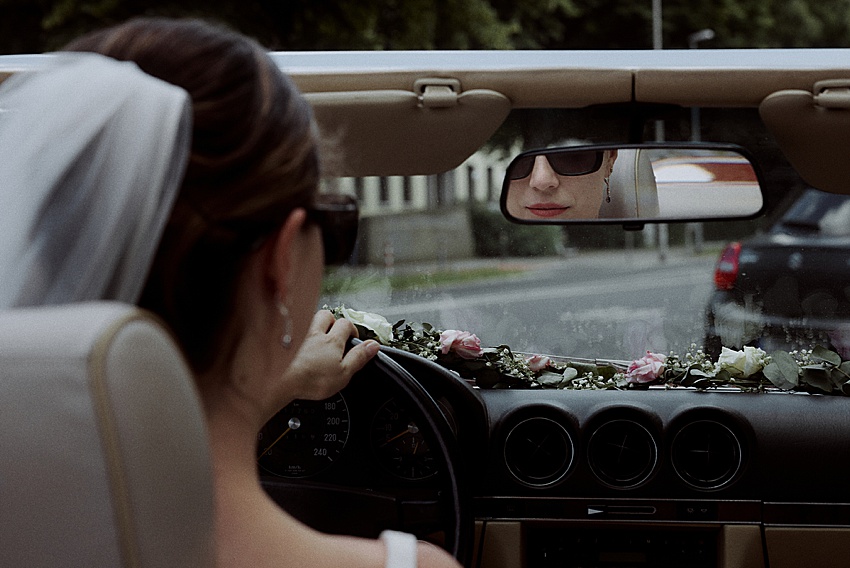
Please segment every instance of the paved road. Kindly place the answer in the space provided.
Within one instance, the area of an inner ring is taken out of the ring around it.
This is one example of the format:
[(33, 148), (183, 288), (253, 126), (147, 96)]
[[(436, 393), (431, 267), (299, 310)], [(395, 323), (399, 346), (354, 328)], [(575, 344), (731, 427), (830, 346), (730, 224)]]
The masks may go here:
[(461, 285), (430, 288), (426, 290), (395, 292), (381, 286), (379, 277), (375, 286), (358, 293), (346, 295), (345, 303), (353, 308), (382, 313), (392, 322), (402, 319), (413, 322), (427, 321), (438, 327), (468, 330), (476, 333), (487, 346), (505, 343), (518, 350), (583, 357), (630, 359), (640, 356), (647, 350), (662, 352), (686, 350), (691, 342), (701, 343), (703, 331), (703, 311), (712, 288), (712, 276), (715, 258), (711, 255), (694, 257), (681, 251), (673, 251), (662, 264), (655, 253), (643, 251), (576, 254), (572, 257), (541, 262), (524, 260), (501, 261), (505, 264), (527, 268), (522, 274)]

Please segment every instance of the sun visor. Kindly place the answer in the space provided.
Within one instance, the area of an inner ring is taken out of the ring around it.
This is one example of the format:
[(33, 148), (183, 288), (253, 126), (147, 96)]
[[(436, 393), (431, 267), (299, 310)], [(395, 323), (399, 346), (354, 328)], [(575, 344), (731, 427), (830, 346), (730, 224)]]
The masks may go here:
[(802, 90), (784, 90), (769, 95), (761, 103), (759, 109), (762, 120), (776, 139), (784, 155), (806, 183), (818, 189), (833, 193), (850, 194), (850, 162), (847, 158), (850, 147), (850, 79), (820, 81), (814, 84), (813, 92)]
[(461, 92), (459, 81), (449, 79), (417, 80), (413, 91), (391, 90), (309, 93), (304, 94), (312, 106), (322, 134), (329, 142), (331, 157), (329, 167), (333, 175), (358, 177), (367, 176), (421, 175), (440, 173), (455, 168), (476, 151), (489, 139), (506, 118), (511, 108), (510, 100), (498, 92), (480, 89)]

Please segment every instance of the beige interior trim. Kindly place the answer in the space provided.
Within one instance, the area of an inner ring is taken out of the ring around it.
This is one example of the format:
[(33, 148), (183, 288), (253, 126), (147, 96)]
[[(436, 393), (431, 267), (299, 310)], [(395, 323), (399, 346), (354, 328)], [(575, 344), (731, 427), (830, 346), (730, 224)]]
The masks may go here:
[(768, 560), (770, 568), (846, 568), (850, 559), (850, 529), (844, 528), (769, 527), (764, 530)]
[[(312, 106), (322, 134), (331, 142), (330, 174), (340, 176), (421, 175), (447, 171), (458, 166), (492, 136), (510, 112), (511, 104), (507, 97), (497, 92), (479, 89), (452, 94), (445, 85), (435, 84), (433, 94), (427, 91), (421, 96), (414, 92), (398, 90), (315, 93), (305, 95)], [(334, 150), (345, 155), (333, 155)]]
[[(475, 551), (482, 551), (481, 568), (519, 568), (525, 565), (523, 545), (522, 522), (486, 522), (483, 547), (479, 543), (483, 522), (479, 521), (476, 525)], [(765, 568), (762, 540), (760, 525), (726, 525), (721, 528), (718, 543), (718, 568)], [(565, 525), (563, 531), (569, 531), (573, 527)], [(473, 565), (478, 565), (477, 555), (473, 560)], [(823, 550), (829, 551), (829, 546), (824, 545)], [(802, 565), (798, 566), (815, 566), (818, 564)], [(772, 562), (770, 568), (776, 568)]]
[(810, 89), (815, 82), (847, 75), (847, 70), (831, 69), (802, 69), (793, 71), (766, 69), (648, 69), (635, 71), (635, 97), (636, 101), (687, 106), (716, 107), (757, 107), (765, 97), (779, 90), (790, 89)]
[(594, 104), (630, 102), (632, 95), (632, 72), (627, 69), (554, 69), (548, 68), (465, 70), (455, 71), (448, 67), (435, 71), (383, 71), (372, 73), (343, 72), (339, 73), (318, 72), (314, 70), (304, 71), (297, 69), (287, 70), (302, 93), (318, 93), (391, 90), (412, 91), (416, 80), (431, 76), (458, 80), (464, 91), (481, 89), (500, 93), (509, 99), (513, 108), (579, 108)]
[(761, 527), (757, 525), (723, 525), (718, 542), (718, 568), (764, 568), (765, 565), (761, 533)]
[[(522, 524), (518, 522), (506, 522), (492, 521), (486, 523), (486, 529), (484, 533), (484, 547), (479, 547), (476, 541), (475, 550), (481, 550), (482, 557), (477, 565), (481, 568), (519, 568), (525, 566), (522, 533)], [(480, 532), (480, 523), (476, 530)]]
[(815, 88), (782, 90), (771, 94), (764, 98), (759, 107), (761, 118), (776, 140), (786, 158), (807, 184), (819, 189), (835, 193), (850, 194), (850, 162), (847, 158), (847, 150), (850, 146), (850, 103), (842, 104), (840, 96), (833, 101), (823, 95), (815, 84)]
[(120, 463), (122, 482), (128, 494), (133, 521), (132, 530), (141, 565), (154, 567), (162, 556), (169, 558), (170, 566), (210, 565), (214, 558), (205, 555), (213, 551), (213, 490), (208, 437), (197, 388), (182, 354), (156, 317), (142, 310), (138, 317), (125, 322), (113, 335), (102, 363), (108, 383), (105, 391), (112, 414), (114, 431), (121, 454), (113, 457)]
[(91, 382), (90, 386), (96, 411), (110, 483), (115, 509), (120, 549), (125, 566), (132, 568), (141, 566), (139, 544), (135, 538), (137, 532), (134, 522), (130, 492), (121, 457), (121, 448), (115, 416), (113, 412), (109, 390), (106, 364), (110, 348), (117, 334), (130, 322), (146, 319), (142, 311), (133, 310), (128, 312), (125, 316), (112, 322), (108, 328), (101, 334), (91, 352), (89, 362)]

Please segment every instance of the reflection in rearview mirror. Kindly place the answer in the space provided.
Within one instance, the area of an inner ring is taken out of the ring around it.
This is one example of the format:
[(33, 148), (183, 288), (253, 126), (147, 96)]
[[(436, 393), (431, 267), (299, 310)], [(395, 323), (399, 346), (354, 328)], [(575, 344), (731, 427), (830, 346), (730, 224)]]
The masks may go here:
[(763, 197), (758, 175), (752, 163), (737, 146), (648, 143), (616, 146), (601, 145), (554, 148), (525, 152), (514, 159), (507, 169), (501, 200), (503, 213), (511, 220), (521, 222), (555, 223), (612, 220), (641, 222), (753, 217), (763, 209)]

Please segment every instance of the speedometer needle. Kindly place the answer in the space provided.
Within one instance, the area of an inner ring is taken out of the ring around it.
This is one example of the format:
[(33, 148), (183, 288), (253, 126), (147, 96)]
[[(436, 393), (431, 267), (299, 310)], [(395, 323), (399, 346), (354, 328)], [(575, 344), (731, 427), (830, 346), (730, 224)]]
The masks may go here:
[(268, 453), (273, 447), (277, 443), (288, 433), (290, 432), (292, 428), (288, 428), (263, 451), (261, 455), (257, 458), (258, 460)]
[(411, 421), (407, 426), (407, 428), (391, 438), (385, 441), (382, 447), (408, 434), (418, 434), (419, 430), (416, 424)]
[(410, 429), (406, 429), (389, 439), (384, 442), (383, 446), (384, 446), (392, 442), (401, 437), (410, 433)]

